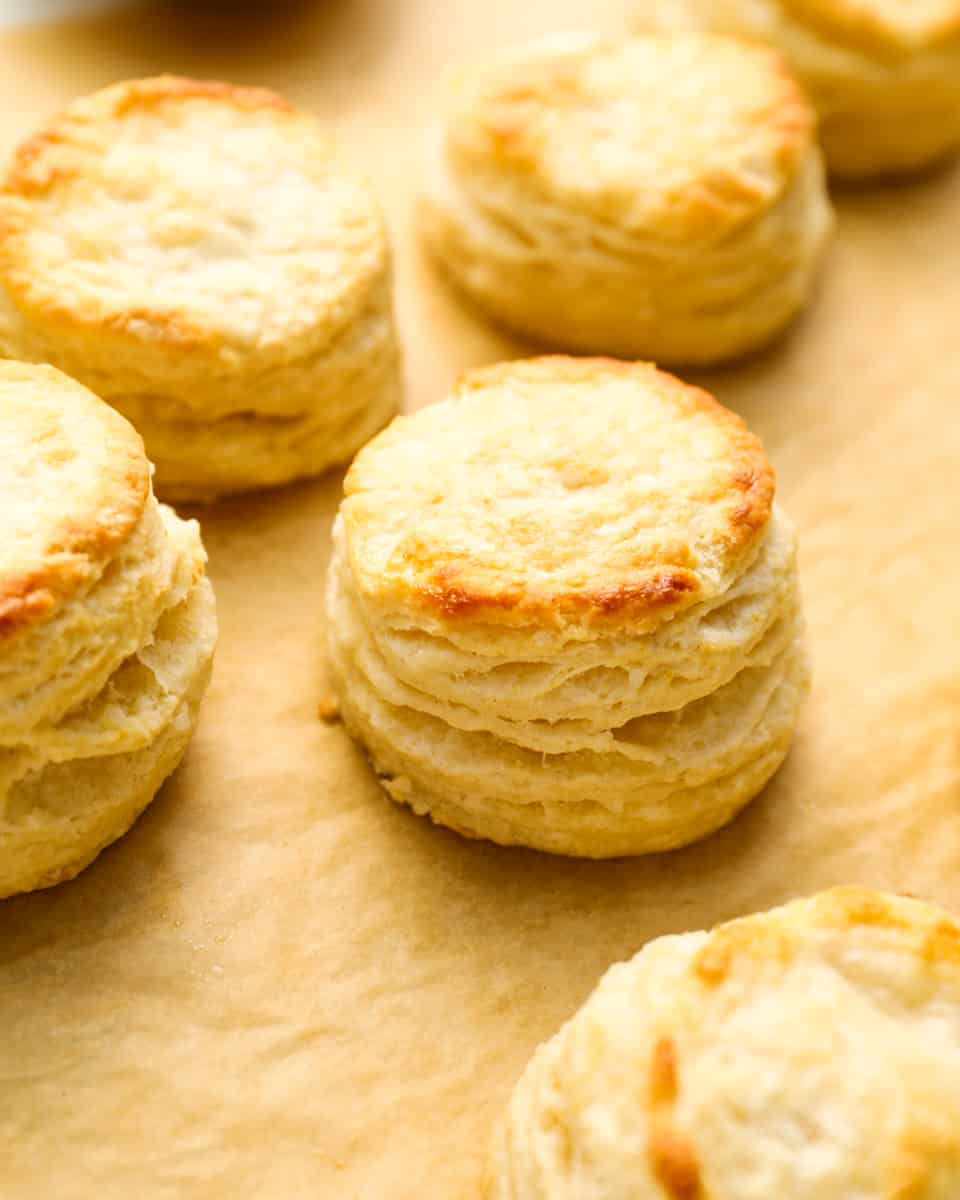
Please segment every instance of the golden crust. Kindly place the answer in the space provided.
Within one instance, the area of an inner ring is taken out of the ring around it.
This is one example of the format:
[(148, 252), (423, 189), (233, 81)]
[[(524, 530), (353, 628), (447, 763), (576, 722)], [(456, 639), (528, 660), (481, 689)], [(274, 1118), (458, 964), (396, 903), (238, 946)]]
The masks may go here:
[(447, 279), (492, 320), (544, 347), (665, 363), (705, 364), (737, 358), (762, 346), (782, 331), (808, 301), (832, 223), (812, 108), (776, 53), (757, 44), (715, 35), (683, 34), (607, 41), (582, 36), (548, 39), (515, 49), (468, 70), (444, 120), (431, 138), (418, 214), (421, 238)]
[[(960, 982), (960, 924), (949, 915), (909, 897), (899, 897), (853, 886), (834, 888), (807, 901), (769, 914), (767, 921), (757, 916), (742, 918), (719, 927), (691, 961), (692, 972), (706, 989), (722, 986), (738, 965), (746, 961), (754, 965), (764, 961), (785, 967), (803, 947), (809, 930), (868, 935), (873, 945), (885, 945), (935, 969), (948, 971)], [(787, 914), (799, 920), (786, 920)]]
[(704, 932), (658, 939), (629, 962), (613, 967), (575, 1017), (534, 1056), (516, 1088), (494, 1143), (486, 1184), (488, 1200), (563, 1200), (588, 1194), (596, 1200), (617, 1200), (627, 1193), (638, 1200), (691, 1200), (735, 1196), (740, 1200), (890, 1200), (947, 1200), (960, 1190), (960, 1053), (955, 1016), (960, 1009), (960, 924), (943, 910), (912, 900), (853, 887), (840, 888)]
[(0, 361), (0, 639), (20, 632), (25, 626), (46, 620), (71, 596), (87, 587), (117, 554), (138, 523), (149, 495), (150, 474), (140, 438), (126, 421), (86, 389), (53, 368)]
[(621, 623), (634, 626), (656, 621), (723, 590), (754, 549), (770, 518), (775, 479), (760, 442), (739, 419), (708, 395), (649, 365), (554, 356), (469, 371), (449, 401), (397, 420), (360, 453), (346, 478), (343, 511), (350, 564), (365, 603), (431, 612), (442, 621), (518, 624)]
[[(102, 351), (137, 352), (175, 361), (184, 354), (215, 359), (220, 370), (236, 370), (238, 358), (260, 363), (307, 354), (336, 337), (367, 305), (369, 295), (387, 271), (385, 234), (377, 207), (366, 189), (341, 178), (330, 141), (315, 121), (269, 90), (169, 76), (120, 83), (78, 100), (17, 150), (0, 194), (0, 283), (33, 330), (57, 341), (90, 335), (102, 339)], [(277, 229), (275, 207), (283, 203), (286, 229)]]
[(481, 184), (494, 174), (499, 187), (515, 189), (514, 202), (547, 203), (624, 231), (673, 240), (708, 240), (736, 230), (770, 207), (789, 188), (815, 144), (815, 119), (812, 108), (777, 52), (709, 33), (680, 37), (656, 35), (607, 41), (588, 37), (552, 38), (519, 49), (462, 75), (448, 126), (448, 152), (455, 167)]

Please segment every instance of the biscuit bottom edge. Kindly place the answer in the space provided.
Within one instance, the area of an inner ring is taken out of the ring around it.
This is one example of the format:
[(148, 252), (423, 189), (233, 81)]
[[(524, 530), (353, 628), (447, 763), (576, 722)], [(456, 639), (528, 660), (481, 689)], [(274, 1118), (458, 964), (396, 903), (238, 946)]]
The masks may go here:
[(659, 799), (655, 818), (643, 795), (632, 805), (628, 797), (610, 808), (593, 800), (574, 801), (550, 799), (550, 776), (544, 775), (544, 799), (508, 801), (501, 796), (463, 793), (411, 766), (403, 753), (353, 701), (335, 662), (331, 664), (345, 728), (366, 754), (383, 788), (392, 800), (467, 838), (488, 840), (503, 846), (518, 846), (563, 856), (596, 859), (636, 856), (673, 850), (698, 842), (731, 822), (765, 787), (785, 761), (793, 743), (798, 712), (809, 688), (809, 666), (805, 649), (800, 642), (791, 654), (787, 672), (774, 691), (781, 712), (775, 726), (727, 771), (709, 779), (683, 785)]

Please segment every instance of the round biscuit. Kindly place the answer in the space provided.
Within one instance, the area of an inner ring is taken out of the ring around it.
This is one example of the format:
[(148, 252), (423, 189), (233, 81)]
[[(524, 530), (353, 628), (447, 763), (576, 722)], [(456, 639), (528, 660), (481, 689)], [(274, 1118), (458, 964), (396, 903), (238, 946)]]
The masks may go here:
[[(269, 90), (164, 76), (117, 84), (78, 100), (15, 152), (0, 193), (0, 354), (59, 366), (139, 422), (157, 469), (157, 488), (204, 497), (283, 482), (348, 459), (361, 443), (335, 434), (351, 418), (362, 436), (370, 436), (360, 410), (378, 411), (381, 425), (397, 403), (399, 358), (392, 312), (390, 255), (381, 212), (368, 187), (345, 172), (322, 125)], [(211, 456), (187, 451), (194, 434), (221, 450)], [(251, 454), (243, 434), (260, 422), (264, 433)], [(296, 454), (297, 444), (315, 434), (311, 453)], [(370, 365), (379, 363), (372, 388)]]
[(666, 362), (711, 362), (742, 355), (776, 336), (805, 303), (833, 220), (823, 184), (813, 110), (776, 52), (729, 38), (693, 33), (607, 41), (582, 35), (544, 39), (465, 69), (456, 82), (447, 116), (430, 138), (427, 180), (420, 208), (422, 233), (433, 256), (455, 285), (496, 321), (549, 347)]
[(708, 395), (648, 365), (555, 357), (503, 364), (468, 372), (451, 399), (396, 421), (360, 453), (347, 476), (329, 572), (327, 605), (330, 667), (347, 731), (365, 747), (388, 795), (460, 833), (559, 853), (596, 858), (667, 850), (705, 836), (729, 820), (766, 784), (788, 752), (808, 681), (793, 529), (773, 504), (774, 477), (759, 440)]
[(960, 924), (936, 906), (858, 888), (841, 888), (702, 932), (659, 938), (628, 962), (612, 967), (574, 1018), (536, 1053), (519, 1081), (496, 1133), (483, 1195), (490, 1200), (653, 1200), (704, 1197), (722, 1200), (888, 1200), (893, 1196), (946, 1200), (960, 1192)]
[(51, 367), (0, 362), (0, 869), (0, 897), (69, 879), (127, 829), (183, 755), (210, 672), (216, 632), (215, 600), (204, 574), (205, 555), (196, 522), (182, 520), (154, 499), (141, 439), (123, 417), (81, 386)]

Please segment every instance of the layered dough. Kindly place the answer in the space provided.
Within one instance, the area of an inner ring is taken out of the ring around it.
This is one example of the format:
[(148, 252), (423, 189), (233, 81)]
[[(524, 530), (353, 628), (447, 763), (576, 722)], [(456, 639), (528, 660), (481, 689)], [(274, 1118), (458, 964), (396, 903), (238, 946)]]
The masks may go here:
[(809, 296), (832, 221), (810, 107), (775, 55), (728, 39), (693, 34), (610, 43), (584, 37), (551, 38), (470, 68), (460, 79), (445, 122), (430, 138), (420, 223), (427, 246), (450, 280), (497, 322), (548, 347), (664, 362), (711, 363), (743, 354), (769, 341), (799, 312)]
[(48, 886), (73, 877), (132, 824), (182, 758), (194, 726), (199, 702), (209, 680), (217, 628), (213, 592), (204, 573), (205, 558), (196, 522), (185, 522), (151, 497), (122, 551), (82, 593), (73, 597), (48, 624), (31, 625), (5, 644), (0, 677), (4, 702), (0, 738), (0, 896)]
[[(117, 393), (110, 401), (140, 430), (157, 464), (156, 487), (170, 500), (203, 500), (250, 488), (253, 479), (260, 488), (318, 474), (347, 460), (389, 421), (400, 406), (402, 391), (398, 343), (389, 306), (374, 309), (336, 351), (293, 364), (254, 384), (242, 410), (207, 420), (193, 409), (151, 395)], [(279, 395), (294, 409), (290, 412), (260, 412), (258, 397)]]
[(330, 662), (346, 727), (365, 747), (389, 795), (463, 834), (560, 853), (595, 858), (667, 850), (717, 830), (764, 787), (788, 750), (808, 683), (793, 529), (773, 503), (774, 477), (758, 440), (713, 398), (648, 365), (556, 357), (506, 363), (467, 373), (450, 399), (395, 422), (360, 453), (350, 470), (334, 531), (327, 600)]
[(0, 193), (0, 355), (55, 364), (119, 409), (140, 431), (155, 467), (158, 493), (175, 499), (210, 499), (222, 494), (284, 483), (346, 461), (396, 411), (400, 392), (400, 358), (392, 310), (392, 270), (383, 218), (369, 187), (346, 173), (321, 125), (268, 90), (166, 76), (118, 84), (79, 100), (15, 152)]
[[(752, 603), (748, 588), (731, 601), (728, 619), (695, 609), (678, 618), (677, 641), (692, 649), (701, 625), (701, 646), (710, 646), (710, 633), (721, 629), (720, 642), (700, 658), (677, 655), (672, 666), (643, 641), (622, 645), (619, 665), (588, 665), (605, 647), (590, 643), (577, 671), (577, 651), (545, 661), (515, 661), (450, 651), (443, 641), (419, 632), (412, 653), (398, 653), (396, 632), (371, 624), (352, 585), (338, 529), (329, 584), (330, 660), (341, 693), (341, 710), (348, 730), (365, 745), (390, 797), (461, 833), (563, 854), (599, 858), (662, 851), (697, 840), (723, 825), (766, 784), (786, 756), (809, 680), (793, 568), (793, 540), (781, 523), (777, 533), (791, 546), (780, 603)], [(464, 674), (417, 673), (424, 664), (447, 658), (463, 669)], [(661, 643), (669, 642), (670, 622), (658, 632)], [(403, 646), (414, 640), (405, 629)]]

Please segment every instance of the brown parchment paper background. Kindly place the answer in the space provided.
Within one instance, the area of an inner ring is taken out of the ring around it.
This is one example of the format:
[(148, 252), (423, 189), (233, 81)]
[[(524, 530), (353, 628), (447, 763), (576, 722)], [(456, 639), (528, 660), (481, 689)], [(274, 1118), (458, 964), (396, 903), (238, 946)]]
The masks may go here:
[[(216, 674), (187, 763), (132, 832), (71, 885), (0, 904), (0, 1199), (9, 1200), (434, 1199), (473, 1197), (490, 1124), (534, 1046), (573, 1012), (605, 968), (659, 934), (702, 926), (842, 881), (908, 890), (960, 910), (960, 566), (960, 170), (902, 185), (840, 194), (838, 234), (817, 304), (785, 343), (752, 363), (704, 379), (762, 434), (779, 472), (781, 496), (802, 530), (802, 567), (817, 679), (792, 758), (773, 786), (729, 829), (695, 849), (651, 860), (585, 864), (465, 842), (389, 805), (341, 728), (317, 720), (324, 680), (322, 581), (341, 476), (200, 511), (223, 623)], [(377, 183), (397, 245), (398, 299), (412, 407), (438, 400), (461, 367), (524, 352), (491, 332), (447, 295), (417, 252), (410, 226), (422, 124), (434, 108), (444, 64), (514, 37), (567, 28), (625, 29), (631, 5), (560, 0), (329, 0), (206, 7), (198, 1), (0, 38), (0, 148), (4, 151), (68, 97), (120, 77), (168, 69), (275, 86), (339, 125), (344, 154)]]

